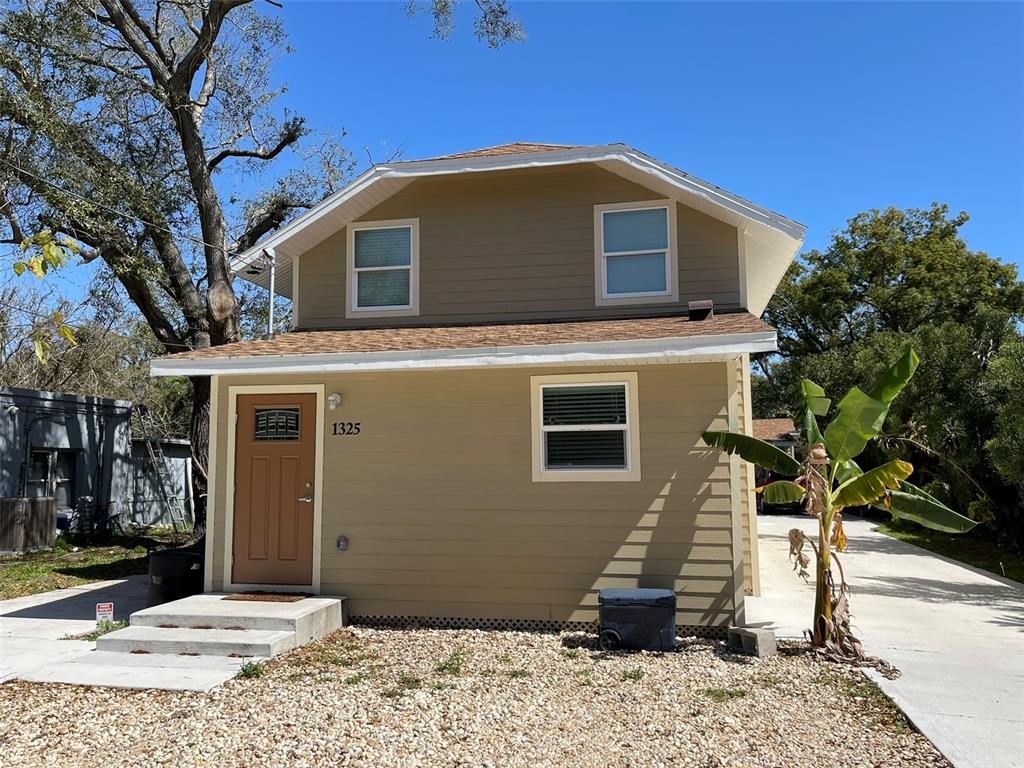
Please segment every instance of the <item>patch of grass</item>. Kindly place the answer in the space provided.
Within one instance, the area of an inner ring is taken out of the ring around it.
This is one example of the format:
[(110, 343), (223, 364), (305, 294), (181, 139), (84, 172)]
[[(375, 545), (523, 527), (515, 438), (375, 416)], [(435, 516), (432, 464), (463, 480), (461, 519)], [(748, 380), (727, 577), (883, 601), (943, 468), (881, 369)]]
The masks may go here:
[(94, 641), (100, 637), (111, 632), (128, 627), (128, 621), (110, 621), (104, 620), (98, 623), (94, 631), (73, 636), (67, 636), (62, 639), (71, 640), (83, 640)]
[(239, 677), (248, 678), (262, 678), (266, 673), (266, 665), (263, 663), (250, 661), (243, 664), (240, 669), (238, 675)]
[(521, 668), (517, 668), (506, 671), (506, 675), (510, 678), (515, 679), (521, 679), (529, 677), (533, 674), (529, 671)]
[(645, 674), (644, 670), (639, 667), (624, 671), (621, 675), (621, 681), (631, 681), (638, 682), (644, 678)]
[(349, 685), (355, 685), (368, 680), (371, 676), (370, 672), (364, 670), (345, 678), (344, 682)]
[(465, 653), (461, 650), (453, 650), (447, 658), (435, 664), (435, 671), (440, 674), (446, 674), (452, 676), (461, 676), (463, 673), (463, 668), (466, 658)]
[(894, 525), (890, 522), (884, 522), (878, 525), (879, 531), (891, 537), (917, 546), (932, 552), (1024, 584), (1024, 554), (1013, 552), (999, 545), (989, 533), (980, 527), (966, 534), (949, 534), (920, 527), (901, 524)]
[(502, 664), (511, 664), (513, 660), (511, 656), (507, 654), (504, 654), (498, 657), (498, 662)]
[(716, 703), (723, 703), (732, 700), (742, 698), (747, 695), (745, 691), (740, 689), (720, 688), (708, 688), (701, 691), (705, 696)]
[(573, 648), (569, 649), (565, 648), (561, 648), (560, 652), (563, 657), (570, 659), (577, 659), (582, 655), (582, 651), (578, 648)]
[(59, 538), (53, 550), (0, 559), (0, 600), (26, 596), (59, 589), (77, 586), (97, 581), (117, 579), (148, 572), (148, 557), (146, 549), (142, 547), (128, 548), (115, 543), (102, 546), (83, 546), (74, 551), (71, 543)]

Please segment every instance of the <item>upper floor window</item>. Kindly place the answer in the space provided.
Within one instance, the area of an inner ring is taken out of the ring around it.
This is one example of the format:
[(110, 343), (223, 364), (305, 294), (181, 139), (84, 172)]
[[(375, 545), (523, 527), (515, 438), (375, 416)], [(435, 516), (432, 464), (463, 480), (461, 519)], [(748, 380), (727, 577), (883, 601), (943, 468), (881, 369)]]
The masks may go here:
[(419, 292), (418, 268), (419, 234), (419, 219), (353, 223), (349, 226), (347, 239), (348, 267), (348, 300), (346, 304), (346, 316), (350, 318), (362, 316), (381, 317), (418, 314)]
[(670, 201), (648, 201), (595, 206), (595, 298), (598, 305), (638, 304), (678, 301), (678, 267), (676, 251), (675, 205)]

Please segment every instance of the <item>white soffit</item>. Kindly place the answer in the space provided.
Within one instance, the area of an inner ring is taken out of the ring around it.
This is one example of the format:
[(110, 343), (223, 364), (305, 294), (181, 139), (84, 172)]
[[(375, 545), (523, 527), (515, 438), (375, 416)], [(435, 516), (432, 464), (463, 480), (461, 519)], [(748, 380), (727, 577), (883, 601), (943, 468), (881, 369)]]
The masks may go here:
[(270, 280), (267, 269), (257, 276), (246, 275), (245, 270), (264, 248), (274, 247), (278, 260), (277, 290), (282, 296), (291, 296), (291, 258), (312, 248), (393, 195), (419, 177), (564, 165), (590, 162), (737, 228), (747, 234), (747, 266), (748, 310), (759, 316), (803, 241), (806, 227), (702, 180), (659, 162), (623, 144), (613, 144), (520, 154), (398, 162), (374, 166), (349, 184), (236, 258), (231, 266), (238, 276), (267, 288)]

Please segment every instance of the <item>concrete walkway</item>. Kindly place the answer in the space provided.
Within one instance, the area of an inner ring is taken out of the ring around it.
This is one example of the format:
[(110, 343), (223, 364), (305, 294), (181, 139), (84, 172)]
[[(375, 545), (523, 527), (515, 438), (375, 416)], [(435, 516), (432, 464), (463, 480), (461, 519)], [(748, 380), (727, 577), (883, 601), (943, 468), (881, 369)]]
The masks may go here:
[(65, 640), (61, 638), (87, 633), (96, 629), (95, 604), (101, 602), (113, 602), (116, 621), (126, 621), (131, 613), (145, 607), (148, 577), (141, 575), (119, 580), (100, 582), (0, 602), (0, 682), (16, 677), (21, 677), (46, 664), (68, 661), (95, 648), (95, 642)]
[[(870, 522), (848, 518), (845, 525), (850, 547), (841, 559), (852, 590), (851, 601), (856, 631), (868, 654), (878, 656), (898, 667), (904, 675), (893, 682), (875, 675), (876, 682), (957, 768), (1024, 768), (1024, 587), (877, 533)], [(795, 526), (810, 534), (817, 530), (811, 517), (759, 516), (759, 547), (763, 596), (747, 600), (747, 624), (774, 627), (780, 637), (798, 637), (810, 623), (815, 587), (800, 581), (788, 560), (788, 531)]]

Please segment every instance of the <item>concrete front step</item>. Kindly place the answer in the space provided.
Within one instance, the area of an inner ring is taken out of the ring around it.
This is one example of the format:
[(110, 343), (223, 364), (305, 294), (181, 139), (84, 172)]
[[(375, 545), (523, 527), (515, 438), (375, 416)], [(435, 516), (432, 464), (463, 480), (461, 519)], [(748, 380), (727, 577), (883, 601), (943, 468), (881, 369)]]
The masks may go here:
[(279, 630), (295, 632), (297, 646), (321, 638), (343, 626), (345, 598), (313, 597), (294, 602), (272, 602), (225, 600), (225, 594), (210, 593), (193, 596), (132, 613), (130, 621), (132, 626), (261, 630)]
[(196, 654), (226, 657), (235, 656), (242, 657), (247, 656), (272, 657), (296, 647), (296, 634), (288, 630), (256, 630), (206, 629), (130, 626), (101, 636), (96, 642), (96, 650), (140, 654)]
[(22, 675), (22, 679), (39, 682), (138, 689), (154, 689), (184, 691), (207, 691), (235, 677), (245, 663), (265, 660), (261, 658), (232, 658), (220, 656), (185, 656), (173, 654), (137, 654), (95, 650), (71, 659), (38, 667)]

